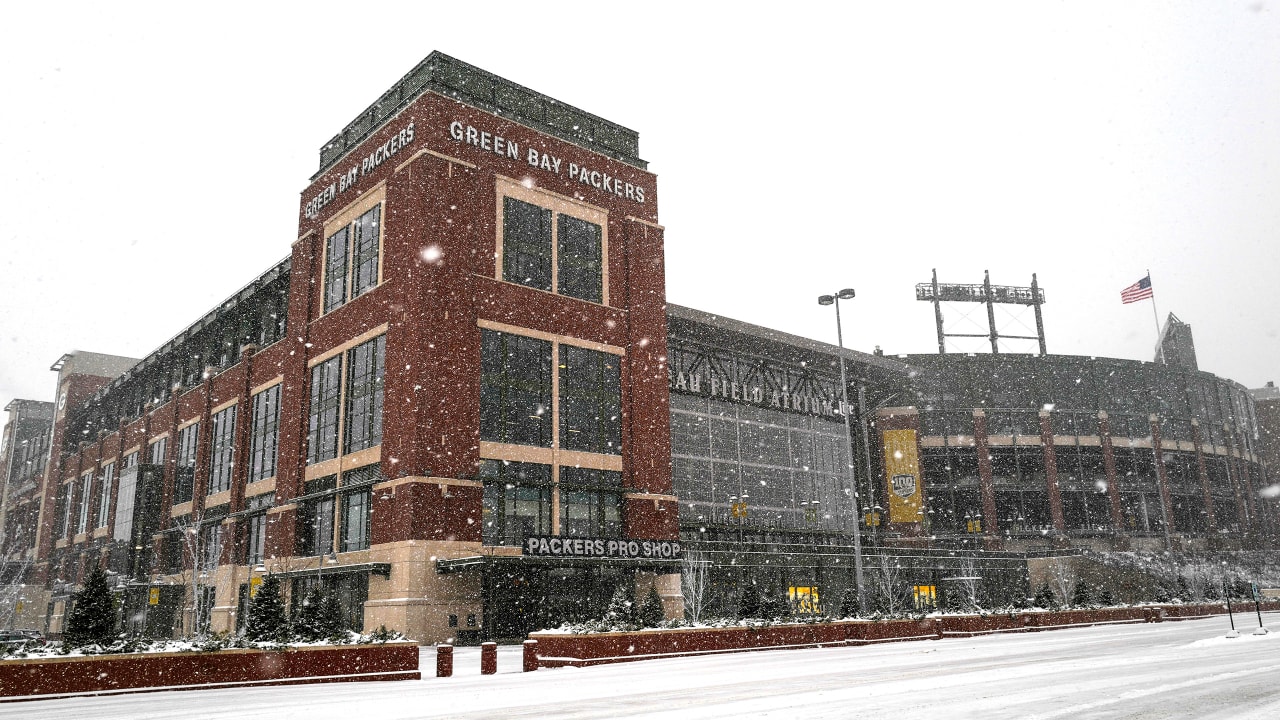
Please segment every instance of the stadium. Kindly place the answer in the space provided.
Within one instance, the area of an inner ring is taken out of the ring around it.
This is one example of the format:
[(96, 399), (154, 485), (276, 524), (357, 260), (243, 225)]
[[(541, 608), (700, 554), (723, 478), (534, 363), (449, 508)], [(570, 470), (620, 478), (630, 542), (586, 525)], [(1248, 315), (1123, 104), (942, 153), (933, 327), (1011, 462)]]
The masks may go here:
[(265, 574), (281, 576), (295, 604), (316, 583), (337, 595), (352, 629), (392, 627), (421, 642), (518, 637), (534, 629), (599, 614), (617, 586), (657, 591), (670, 618), (683, 613), (681, 574), (693, 566), (710, 568), (712, 611), (733, 615), (750, 586), (810, 613), (848, 605), (863, 573), (922, 607), (945, 602), (949, 582), (978, 574), (993, 603), (1026, 596), (1044, 559), (1123, 550), (1196, 552), (1271, 548), (1276, 534), (1275, 502), (1259, 492), (1270, 483), (1254, 396), (1238, 383), (1195, 369), (1194, 354), (1152, 362), (1039, 354), (882, 355), (857, 352), (667, 303), (655, 178), (639, 156), (638, 133), (439, 53), (432, 53), (321, 148), (319, 170), (299, 197), (299, 230), (288, 255), (141, 360), (74, 351), (57, 360), (56, 401), (15, 400), (5, 434), (2, 556), (6, 582), (20, 589), (8, 606), (9, 624), (60, 633), (69, 598), (93, 564), (108, 567), (120, 598), (121, 627), (160, 636), (235, 628)]

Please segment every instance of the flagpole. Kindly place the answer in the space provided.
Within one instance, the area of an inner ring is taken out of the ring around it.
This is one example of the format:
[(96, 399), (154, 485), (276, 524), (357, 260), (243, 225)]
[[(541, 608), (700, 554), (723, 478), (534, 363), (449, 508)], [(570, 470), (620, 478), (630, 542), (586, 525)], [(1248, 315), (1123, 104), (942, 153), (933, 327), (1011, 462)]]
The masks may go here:
[(1146, 275), (1150, 286), (1151, 292), (1150, 298), (1152, 303), (1153, 313), (1157, 334), (1157, 343), (1156, 348), (1157, 354), (1160, 359), (1162, 364), (1167, 364), (1167, 359), (1163, 351), (1161, 341), (1161, 331), (1158, 312), (1154, 298), (1154, 285), (1151, 279), (1151, 274), (1149, 268)]

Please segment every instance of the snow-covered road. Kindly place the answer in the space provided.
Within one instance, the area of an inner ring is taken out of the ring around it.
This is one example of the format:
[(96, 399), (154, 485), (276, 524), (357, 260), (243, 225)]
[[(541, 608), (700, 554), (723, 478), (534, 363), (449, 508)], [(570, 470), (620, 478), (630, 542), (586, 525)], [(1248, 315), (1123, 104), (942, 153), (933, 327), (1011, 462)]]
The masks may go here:
[[(1227, 639), (1227, 618), (843, 648), (761, 652), (520, 673), (519, 647), (501, 648), (498, 676), (480, 676), (477, 648), (457, 648), (454, 678), (434, 678), (434, 650), (422, 650), (424, 680), (158, 693), (0, 705), (0, 715), (33, 720), (79, 718), (138, 720), (149, 718), (285, 718), (365, 720), (404, 718), (807, 718), (1195, 718), (1280, 718), (1280, 634), (1251, 636), (1255, 617), (1236, 616), (1243, 635)], [(1280, 631), (1280, 612), (1263, 617)]]

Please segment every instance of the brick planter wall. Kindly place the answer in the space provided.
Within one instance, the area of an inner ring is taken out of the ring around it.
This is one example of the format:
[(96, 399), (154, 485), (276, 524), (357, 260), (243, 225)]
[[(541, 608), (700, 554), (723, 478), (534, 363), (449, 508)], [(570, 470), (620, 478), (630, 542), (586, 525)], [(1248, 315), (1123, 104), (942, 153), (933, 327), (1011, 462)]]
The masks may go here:
[(30, 700), (73, 695), (88, 695), (175, 689), (200, 689), (217, 687), (355, 681), (420, 679), (418, 646), (414, 643), (391, 643), (380, 645), (323, 646), (291, 648), (282, 651), (238, 649), (207, 652), (160, 653), (8, 660), (0, 661), (0, 701)]
[[(964, 616), (956, 615), (940, 616), (915, 620), (849, 621), (760, 627), (700, 628), (585, 634), (535, 633), (528, 636), (536, 642), (539, 667), (582, 666), (668, 657), (791, 648), (800, 648), (961, 637), (1010, 632), (1033, 632), (1105, 624), (1146, 623), (1226, 614), (1225, 603), (1132, 607)], [(1280, 610), (1280, 601), (1263, 602), (1263, 610)], [(1246, 612), (1244, 603), (1235, 609), (1238, 615)], [(1247, 612), (1253, 612), (1252, 602), (1247, 604)]]

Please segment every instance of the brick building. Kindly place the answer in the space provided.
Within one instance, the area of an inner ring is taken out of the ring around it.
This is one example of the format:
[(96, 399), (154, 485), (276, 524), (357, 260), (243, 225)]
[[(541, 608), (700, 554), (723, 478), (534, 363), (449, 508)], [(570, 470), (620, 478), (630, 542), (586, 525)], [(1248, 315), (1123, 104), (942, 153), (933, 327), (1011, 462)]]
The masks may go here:
[[(494, 618), (508, 619), (489, 634), (520, 634), (533, 622), (590, 611), (619, 584), (657, 585), (671, 612), (678, 612), (677, 513), (669, 472), (663, 257), (655, 179), (638, 156), (637, 133), (434, 52), (321, 148), (319, 170), (300, 197), (298, 234), (289, 256), (146, 358), (87, 363), (79, 353), (63, 364), (35, 557), (36, 579), (52, 588), (51, 632), (59, 632), (67, 594), (92, 562), (107, 561), (126, 597), (126, 622), (164, 632), (173, 626), (235, 628), (247, 595), (265, 571), (285, 576), (295, 601), (310, 583), (322, 582), (342, 598), (353, 627), (391, 626), (425, 642), (479, 631)], [(557, 588), (559, 605), (531, 608), (527, 587)]]

